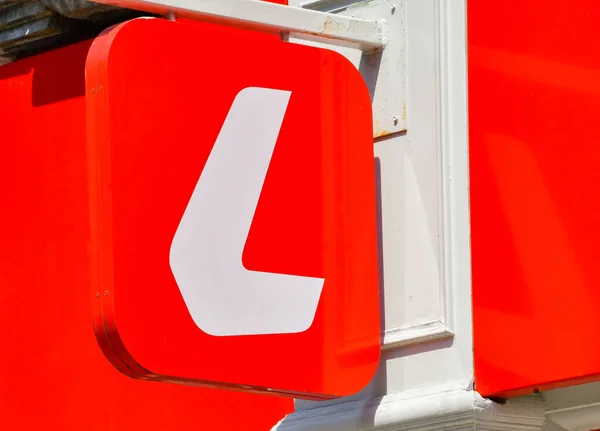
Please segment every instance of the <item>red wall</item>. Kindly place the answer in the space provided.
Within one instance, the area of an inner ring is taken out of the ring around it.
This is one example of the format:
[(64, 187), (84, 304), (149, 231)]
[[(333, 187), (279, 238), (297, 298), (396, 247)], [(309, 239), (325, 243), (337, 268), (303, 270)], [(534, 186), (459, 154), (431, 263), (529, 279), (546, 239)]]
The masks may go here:
[(512, 395), (599, 379), (600, 369), (600, 202), (600, 140), (597, 133), (600, 120), (600, 3), (596, 0), (577, 0), (565, 3), (557, 0), (508, 0), (501, 2), (468, 0), (469, 102), (475, 366), (477, 390), (484, 395)]
[(1, 209), (0, 238), (0, 370), (0, 430), (161, 430), (242, 430), (267, 431), (294, 407), (291, 400), (207, 389), (137, 381), (119, 374), (102, 355), (93, 333), (89, 292), (89, 220), (87, 190), (84, 85), (84, 66), (89, 43), (84, 43), (0, 68), (0, 118), (2, 122), (2, 155), (0, 159)]

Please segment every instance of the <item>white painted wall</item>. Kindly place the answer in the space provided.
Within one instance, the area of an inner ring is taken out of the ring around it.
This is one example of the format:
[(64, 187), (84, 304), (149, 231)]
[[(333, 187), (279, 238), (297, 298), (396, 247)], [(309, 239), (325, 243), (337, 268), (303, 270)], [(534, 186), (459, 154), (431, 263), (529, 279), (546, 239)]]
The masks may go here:
[[(376, 120), (389, 125), (388, 115), (397, 115), (405, 132), (395, 133), (376, 139), (375, 149), (378, 178), (382, 283), (382, 309), (385, 315), (384, 350), (379, 371), (368, 387), (354, 397), (324, 402), (296, 401), (296, 411), (275, 427), (275, 431), (300, 431), (435, 430), (439, 429), (493, 431), (512, 430), (589, 431), (600, 427), (600, 399), (598, 383), (550, 391), (540, 395), (512, 399), (501, 405), (482, 398), (473, 389), (471, 289), (467, 120), (466, 0), (289, 0), (291, 6), (303, 6), (370, 19), (389, 19), (386, 11), (396, 5), (396, 13), (405, 13), (403, 25), (391, 27), (385, 35), (391, 42), (406, 38), (405, 70), (380, 69), (375, 90), (374, 115)], [(396, 101), (382, 103), (380, 94), (403, 91), (399, 100), (405, 101), (406, 111), (396, 113)], [(361, 55), (358, 51), (336, 48), (359, 67)], [(371, 71), (365, 75), (368, 86), (376, 84)], [(398, 88), (397, 81), (406, 83)]]
[[(407, 131), (379, 138), (374, 146), (379, 174), (382, 270), (382, 304), (385, 315), (384, 351), (379, 372), (369, 387), (355, 398), (367, 398), (394, 393), (436, 391), (441, 387), (468, 388), (473, 378), (468, 200), (468, 167), (466, 117), (466, 77), (465, 4), (463, 0), (405, 0), (405, 29), (394, 28), (385, 35), (389, 39), (406, 37), (407, 104), (406, 109)], [(344, 10), (344, 6), (352, 2), (336, 0), (313, 2), (290, 0), (292, 6), (310, 3), (320, 3), (321, 9), (371, 18), (367, 9), (402, 4), (385, 0), (363, 3), (359, 8)], [(297, 401), (297, 410), (323, 406), (323, 403)], [(345, 54), (357, 64), (361, 54), (344, 49)], [(386, 91), (379, 82), (389, 82), (389, 78), (379, 76), (377, 91)], [(398, 80), (403, 75), (397, 70)]]

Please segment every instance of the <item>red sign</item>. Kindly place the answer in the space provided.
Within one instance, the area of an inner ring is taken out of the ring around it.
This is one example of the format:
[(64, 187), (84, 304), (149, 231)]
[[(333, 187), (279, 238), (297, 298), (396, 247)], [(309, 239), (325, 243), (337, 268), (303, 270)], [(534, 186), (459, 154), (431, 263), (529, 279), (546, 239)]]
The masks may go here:
[(90, 232), (86, 144), (85, 63), (90, 43), (85, 42), (0, 67), (0, 117), (3, 123), (0, 180), (3, 185), (0, 260), (0, 367), (4, 370), (0, 379), (0, 430), (109, 431), (178, 431), (199, 429), (268, 431), (293, 409), (293, 400), (203, 388), (161, 384), (127, 378), (112, 367), (99, 348), (90, 323)]
[(476, 388), (482, 395), (511, 396), (573, 384), (600, 380), (600, 273), (598, 267), (600, 236), (600, 213), (597, 195), (600, 182), (600, 152), (598, 148), (598, 129), (600, 56), (593, 55), (600, 43), (598, 28), (600, 3), (592, 0), (582, 0), (565, 7), (557, 0), (510, 1), (492, 5), (484, 0), (469, 1), (469, 97), (474, 324), (474, 343)]
[(344, 58), (334, 52), (283, 42), (269, 35), (206, 24), (141, 19), (119, 25), (94, 42), (86, 65), (92, 210), (93, 295), (97, 336), (112, 364), (131, 377), (323, 398), (353, 394), (368, 384), (379, 362), (380, 340), (373, 143), (370, 95), (358, 71)]

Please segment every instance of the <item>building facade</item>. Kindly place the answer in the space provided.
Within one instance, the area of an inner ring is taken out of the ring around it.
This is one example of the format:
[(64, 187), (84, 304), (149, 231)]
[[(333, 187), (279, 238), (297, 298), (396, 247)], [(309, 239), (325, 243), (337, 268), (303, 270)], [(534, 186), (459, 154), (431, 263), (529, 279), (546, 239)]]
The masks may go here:
[[(86, 275), (88, 237), (85, 156), (86, 146), (85, 61), (93, 36), (83, 31), (84, 39), (32, 51), (7, 49), (6, 65), (0, 66), (0, 113), (4, 126), (1, 183), (5, 185), (0, 262), (0, 343), (0, 424), (3, 429), (100, 430), (265, 430), (294, 431), (438, 430), (512, 430), (579, 431), (600, 429), (600, 352), (594, 340), (600, 335), (600, 294), (596, 263), (599, 213), (595, 202), (598, 156), (596, 126), (600, 105), (597, 21), (600, 17), (600, 2), (581, 0), (566, 4), (553, 0), (512, 0), (494, 4), (483, 0), (289, 0), (289, 6), (384, 21), (387, 49), (377, 58), (353, 49), (291, 39), (289, 43), (308, 43), (338, 51), (360, 69), (373, 101), (382, 332), (380, 368), (367, 387), (353, 396), (325, 401), (312, 401), (134, 380), (112, 369), (93, 336)], [(30, 25), (25, 18), (4, 30)]]

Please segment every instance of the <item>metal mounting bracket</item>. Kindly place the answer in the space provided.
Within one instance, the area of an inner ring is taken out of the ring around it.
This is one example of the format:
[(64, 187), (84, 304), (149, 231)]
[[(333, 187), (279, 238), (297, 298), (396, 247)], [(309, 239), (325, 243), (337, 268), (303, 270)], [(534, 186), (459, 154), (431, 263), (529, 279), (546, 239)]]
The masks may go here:
[(311, 0), (303, 3), (302, 7), (317, 11), (322, 10), (335, 11), (334, 15), (338, 17), (343, 16), (379, 22), (382, 26), (385, 43), (385, 49), (372, 52), (366, 52), (341, 46), (335, 46), (325, 43), (319, 43), (298, 39), (290, 38), (290, 42), (308, 44), (322, 48), (335, 50), (350, 60), (361, 73), (369, 90), (372, 100), (374, 129), (373, 134), (375, 138), (383, 137), (392, 134), (406, 131), (408, 118), (407, 105), (407, 85), (405, 5), (405, 0)]
[[(309, 44), (321, 44), (330, 49), (334, 46), (342, 49), (359, 50), (360, 60), (353, 62), (361, 72), (370, 91), (373, 102), (374, 116), (374, 136), (378, 137), (406, 129), (406, 117), (404, 79), (398, 75), (404, 73), (404, 34), (395, 34), (389, 41), (384, 33), (389, 26), (388, 19), (403, 26), (404, 12), (404, 0), (398, 0), (393, 4), (387, 1), (364, 2), (354, 7), (349, 7), (341, 13), (330, 13), (308, 8), (301, 8), (254, 0), (93, 0), (99, 3), (139, 10), (160, 15), (221, 23), (234, 26), (284, 34), (291, 42), (299, 41)], [(392, 89), (393, 93), (388, 95), (389, 88), (383, 88), (379, 85), (378, 76), (384, 64), (387, 72), (397, 71), (396, 78), (402, 87)], [(344, 51), (338, 51), (349, 58), (353, 56)], [(360, 17), (355, 13), (366, 13), (365, 17)], [(389, 103), (392, 99), (396, 102), (400, 99), (400, 103)]]
[(265, 31), (289, 33), (290, 37), (294, 37), (307, 40), (323, 40), (329, 43), (356, 48), (366, 51), (372, 51), (385, 47), (381, 23), (357, 18), (286, 6), (274, 3), (251, 0), (96, 0), (96, 2), (145, 11), (151, 13), (163, 15), (172, 14), (178, 17), (197, 20), (217, 21), (232, 25), (249, 27)]

